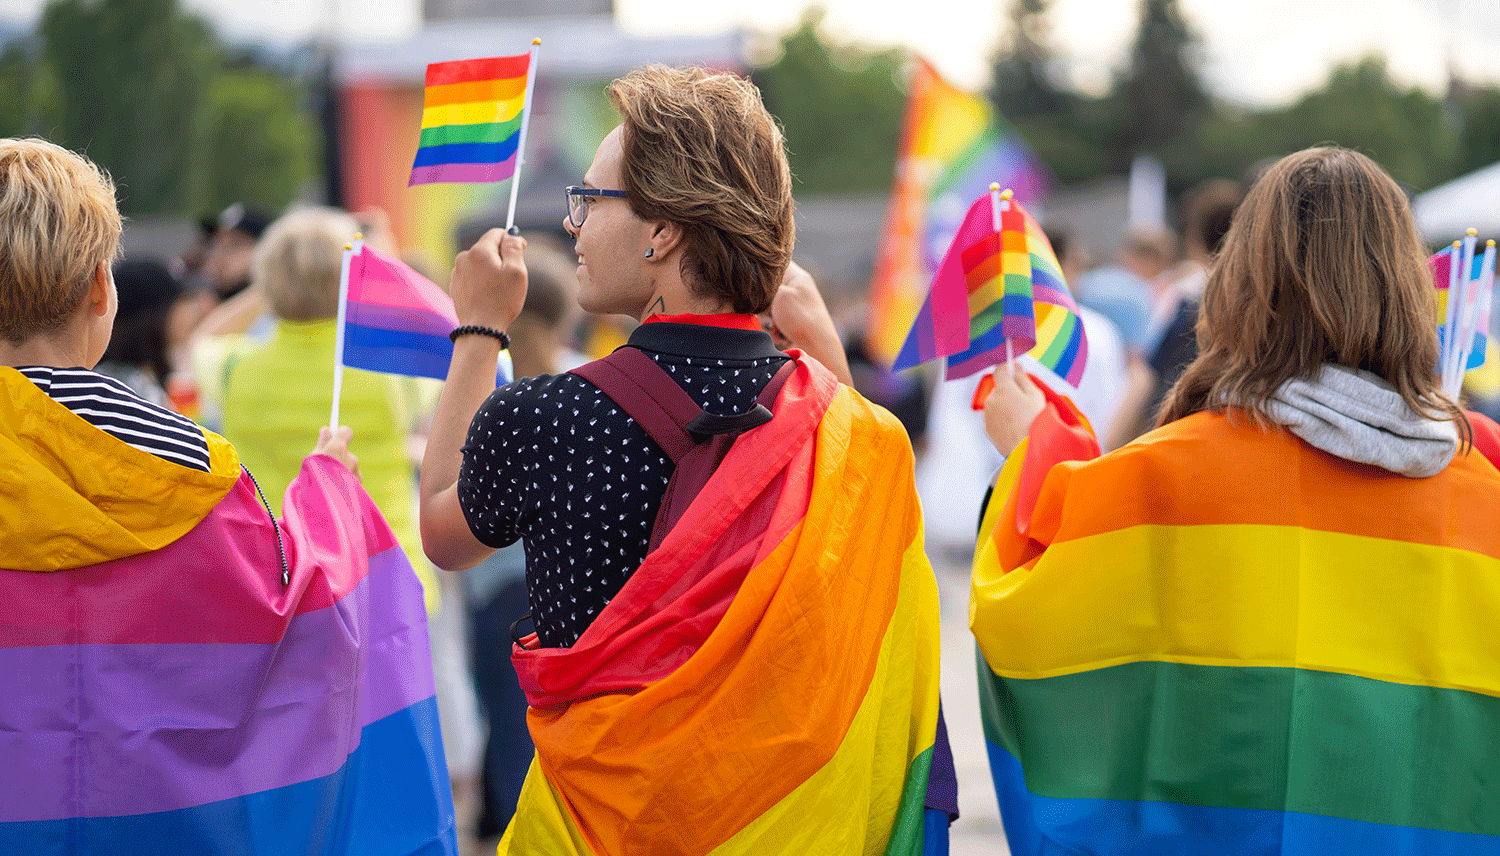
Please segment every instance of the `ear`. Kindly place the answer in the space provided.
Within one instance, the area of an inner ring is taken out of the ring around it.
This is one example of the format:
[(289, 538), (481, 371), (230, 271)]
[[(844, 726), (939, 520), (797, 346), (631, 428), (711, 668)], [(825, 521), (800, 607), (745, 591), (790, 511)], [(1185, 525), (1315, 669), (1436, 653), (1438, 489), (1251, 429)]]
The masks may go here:
[(648, 246), (654, 251), (650, 258), (654, 261), (662, 260), (681, 244), (684, 238), (684, 233), (681, 225), (672, 221), (659, 220), (650, 222), (651, 232)]
[(110, 261), (106, 259), (100, 262), (93, 275), (88, 295), (88, 303), (90, 311), (94, 315), (102, 317), (108, 314), (115, 298)]

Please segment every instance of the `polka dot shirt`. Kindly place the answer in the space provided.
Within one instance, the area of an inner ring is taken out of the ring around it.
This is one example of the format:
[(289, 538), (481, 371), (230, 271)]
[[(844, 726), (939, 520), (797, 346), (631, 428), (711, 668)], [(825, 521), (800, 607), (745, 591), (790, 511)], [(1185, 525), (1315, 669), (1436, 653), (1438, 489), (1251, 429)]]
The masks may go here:
[[(596, 387), (574, 374), (525, 378), (496, 390), (478, 411), (469, 429), (458, 485), (460, 503), (473, 535), (484, 544), (497, 548), (523, 540), (532, 618), (542, 647), (570, 647), (641, 565), (673, 465), (648, 434)], [(727, 416), (746, 412), (786, 358), (764, 332), (655, 321), (638, 327), (629, 342), (654, 359), (705, 410)]]

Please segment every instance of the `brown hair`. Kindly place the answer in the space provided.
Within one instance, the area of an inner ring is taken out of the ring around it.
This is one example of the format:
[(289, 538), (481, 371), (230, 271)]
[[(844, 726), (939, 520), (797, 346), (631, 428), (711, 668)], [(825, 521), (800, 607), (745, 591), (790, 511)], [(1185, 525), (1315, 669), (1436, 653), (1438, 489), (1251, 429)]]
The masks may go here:
[(1231, 224), (1234, 211), (1244, 195), (1240, 183), (1227, 179), (1212, 179), (1196, 187), (1188, 198), (1184, 207), (1184, 242), (1205, 256), (1211, 256), (1219, 250)]
[(737, 313), (766, 312), (791, 258), (795, 232), (791, 179), (782, 132), (762, 103), (756, 86), (733, 74), (650, 65), (611, 83), (607, 93), (623, 118), (622, 145), (623, 189), (633, 212), (642, 219), (671, 221), (684, 229), (683, 278), (694, 293), (730, 302)]
[(1197, 326), (1199, 354), (1168, 395), (1157, 424), (1228, 405), (1244, 409), (1259, 424), (1269, 424), (1267, 403), (1280, 386), (1291, 378), (1310, 377), (1326, 362), (1370, 371), (1390, 383), (1412, 410), (1435, 420), (1454, 420), (1466, 442), (1471, 431), (1458, 406), (1441, 392), (1436, 375), (1437, 347), (1431, 282), (1422, 245), (1403, 192), (1380, 167), (1363, 154), (1336, 147), (1318, 147), (1288, 155), (1267, 169), (1240, 205), (1206, 284)]
[(97, 267), (117, 255), (123, 222), (116, 206), (114, 184), (104, 171), (81, 156), (42, 139), (0, 139), (0, 337), (16, 345), (35, 335), (55, 332), (65, 326), (85, 299)]
[(263, 289), (271, 309), (278, 318), (296, 321), (310, 321), (335, 317), (337, 313), (343, 248), (360, 228), (353, 216), (341, 210), (327, 207), (304, 207), (289, 212), (270, 225), (257, 245), (251, 266), (251, 280)]

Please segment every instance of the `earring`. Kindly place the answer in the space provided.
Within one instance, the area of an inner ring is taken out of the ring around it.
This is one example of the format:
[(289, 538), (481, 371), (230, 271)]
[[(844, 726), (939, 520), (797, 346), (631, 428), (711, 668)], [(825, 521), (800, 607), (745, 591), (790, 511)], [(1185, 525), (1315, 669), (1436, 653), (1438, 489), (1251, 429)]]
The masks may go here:
[(649, 259), (654, 257), (654, 248), (648, 248), (645, 252), (644, 257)]

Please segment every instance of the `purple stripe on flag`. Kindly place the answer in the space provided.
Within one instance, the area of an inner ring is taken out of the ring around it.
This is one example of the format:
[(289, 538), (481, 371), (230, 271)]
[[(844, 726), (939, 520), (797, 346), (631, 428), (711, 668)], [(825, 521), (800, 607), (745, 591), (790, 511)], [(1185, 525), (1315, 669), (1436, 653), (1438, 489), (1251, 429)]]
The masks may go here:
[(517, 157), (513, 155), (504, 161), (491, 164), (445, 164), (412, 168), (408, 186), (435, 183), (471, 183), (498, 182), (511, 178), (515, 171)]
[(457, 325), (455, 321), (437, 312), (406, 307), (398, 307), (365, 302), (355, 303), (352, 294), (347, 309), (347, 324), (375, 329), (396, 330), (410, 333), (440, 336), (446, 338)]
[(357, 747), (361, 728), (434, 695), (431, 673), (409, 667), (429, 660), (426, 618), (418, 583), (399, 547), (372, 556), (369, 575), (335, 605), (294, 616), (280, 644), (214, 644), (64, 645), (0, 649), (0, 674), (10, 691), (0, 698), (0, 822), (137, 814), (186, 808), (306, 781), (337, 771)]

